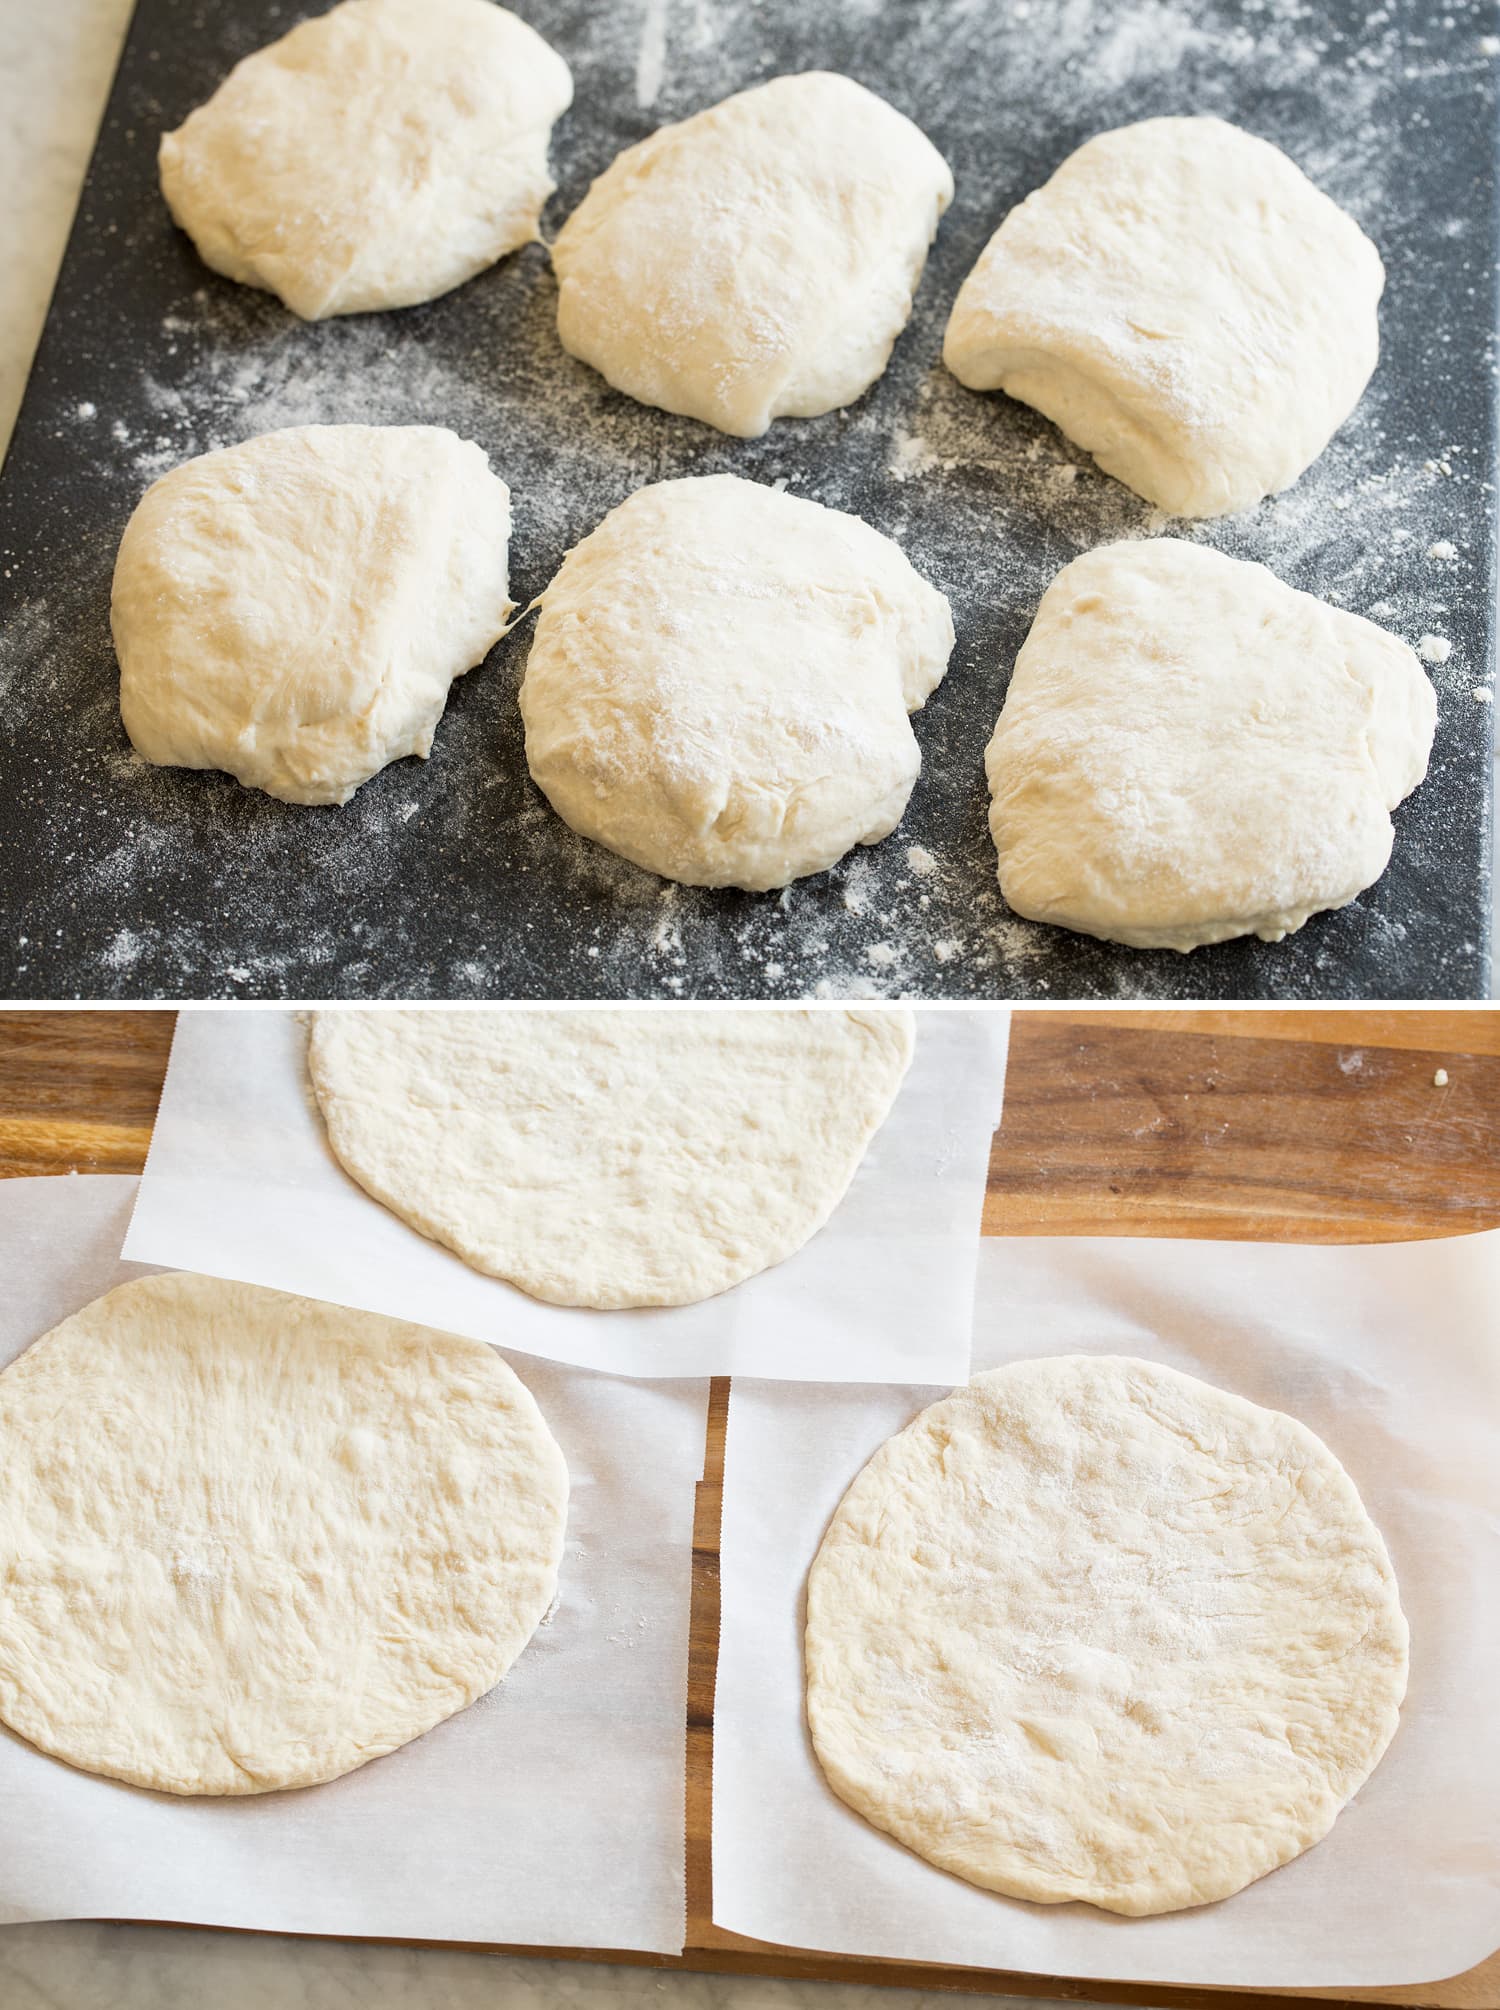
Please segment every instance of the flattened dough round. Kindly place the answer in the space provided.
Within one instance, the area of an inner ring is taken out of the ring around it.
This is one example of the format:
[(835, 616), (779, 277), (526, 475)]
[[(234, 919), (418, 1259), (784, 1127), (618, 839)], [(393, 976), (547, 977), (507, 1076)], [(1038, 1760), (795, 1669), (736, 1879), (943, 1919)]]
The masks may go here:
[(1273, 145), (1212, 117), (1156, 118), (1096, 136), (1005, 218), (961, 289), (948, 324), (943, 359), (960, 381), (977, 390), (999, 389), (1038, 410), (1136, 492), (1174, 515), (1208, 517), (1244, 509), (1296, 482), (1353, 410), (1376, 364), (1383, 262), (1357, 225)]
[(552, 249), (559, 286), (558, 331), (565, 349), (600, 372), (613, 387), (646, 404), (699, 419), (731, 435), (757, 437), (779, 416), (810, 417), (853, 403), (881, 373), (906, 321), (939, 218), (954, 194), (949, 167), (916, 126), (884, 101), (843, 75), (811, 72), (773, 79), (656, 133), (620, 154), (571, 216)]
[(521, 19), (488, 0), (346, 0), (239, 63), (209, 101), (160, 142), (161, 187), (173, 216), (210, 267), (239, 282), (273, 292), (304, 320), (405, 306), (443, 295), (537, 234), (540, 212), (553, 186), (546, 167), (550, 128), (572, 101), (572, 81), (565, 62)]
[(437, 427), (312, 426), (273, 432), (190, 460), (154, 482), (136, 509), (122, 539), (114, 574), (111, 620), (120, 667), (122, 721), (137, 751), (152, 763), (228, 771), (242, 783), (294, 804), (342, 804), (378, 770), (404, 755), (427, 756), (453, 680), (480, 662), (503, 633), (512, 608), (507, 591), (510, 496), (479, 447)]
[(38, 1340), (0, 1376), (0, 1720), (25, 1739), (72, 1766), (184, 1795), (244, 1795), (329, 1781), (416, 1738), (499, 1683), (550, 1608), (561, 1558), (568, 1485), (564, 1461), (531, 1396), (493, 1349), (472, 1340), (238, 1283), (176, 1272), (123, 1283)]
[(1349, 1478), (1321, 1440), (1295, 1420), (1143, 1359), (1082, 1355), (1022, 1362), (987, 1374), (923, 1412), (871, 1459), (837, 1508), (809, 1577), (806, 1638), (807, 1708), (815, 1749), (832, 1788), (848, 1805), (932, 1863), (986, 1889), (1044, 1904), (1081, 1900), (1115, 1913), (1143, 1916), (1221, 1900), (1319, 1842), (1391, 1742), (1406, 1684), (1408, 1634), (1389, 1557)]
[(529, 771), (554, 808), (573, 829), (642, 866), (683, 883), (765, 890), (826, 869), (853, 847), (885, 838), (903, 815), (922, 762), (907, 714), (920, 708), (944, 674), (954, 638), (948, 601), (918, 575), (897, 544), (854, 517), (728, 474), (660, 483), (635, 492), (570, 552), (544, 595), (520, 695)]
[(1129, 945), (1184, 950), (1250, 933), (1274, 942), (1321, 910), (1345, 905), (1383, 873), (1393, 842), (1390, 811), (1424, 779), (1435, 726), (1436, 697), (1412, 650), (1375, 624), (1283, 585), (1266, 569), (1182, 540), (1161, 539), (1102, 546), (1067, 565), (1047, 590), (1019, 656), (986, 761), (1001, 891), (1016, 913)]
[(409, 1224), (474, 1267), (551, 1303), (597, 1308), (685, 1304), (712, 1296), (791, 1256), (821, 1228), (842, 1198), (905, 1077), (916, 1033), (911, 1013), (873, 1010), (522, 1010), (476, 1013), (425, 1009), (393, 1012), (327, 1011), (314, 1018), (309, 1067), (333, 1151), (355, 1181)]

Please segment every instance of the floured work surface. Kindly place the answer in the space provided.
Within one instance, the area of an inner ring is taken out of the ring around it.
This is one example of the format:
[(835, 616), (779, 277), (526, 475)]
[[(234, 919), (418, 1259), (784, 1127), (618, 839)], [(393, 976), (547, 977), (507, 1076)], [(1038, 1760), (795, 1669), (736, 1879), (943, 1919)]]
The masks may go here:
[[(951, 161), (959, 186), (889, 371), (854, 408), (741, 442), (625, 400), (558, 346), (552, 273), (535, 245), (428, 307), (305, 326), (272, 300), (209, 274), (171, 223), (155, 186), (156, 140), (300, 9), (259, 0), (234, 8), (141, 0), (0, 494), (0, 678), (9, 730), (0, 753), (1, 982), (20, 996), (850, 996), (1246, 998), (1466, 997), (1486, 992), (1491, 715), (1494, 22), (1489, 5), (1460, 0), (1441, 16), (1410, 0), (1372, 17), (1348, 0), (993, 7), (934, 1), (651, 0), (623, 9), (531, 0), (520, 9), (573, 66), (577, 100), (554, 134), (551, 235), (620, 147), (767, 75), (820, 66), (847, 71), (913, 116)], [(999, 898), (981, 761), (1015, 653), (1046, 583), (1078, 551), (1161, 523), (1027, 408), (964, 391), (940, 366), (941, 332), (959, 284), (1002, 216), (1089, 134), (1150, 114), (1218, 112), (1277, 142), (1371, 233), (1388, 264), (1380, 368), (1356, 415), (1292, 492), (1243, 517), (1182, 530), (1386, 624), (1413, 644), (1434, 635), (1440, 715), (1431, 779), (1397, 814), (1394, 860), (1376, 888), (1279, 945), (1240, 942), (1181, 956), (1116, 948), (1014, 919)], [(924, 771), (898, 832), (781, 896), (681, 889), (618, 861), (565, 829), (527, 779), (516, 699), (530, 623), (454, 688), (430, 763), (398, 762), (341, 810), (287, 807), (215, 774), (153, 769), (133, 758), (119, 723), (107, 594), (117, 539), (147, 482), (185, 457), (280, 425), (319, 422), (441, 423), (479, 441), (515, 494), (512, 593), (523, 606), (604, 512), (645, 481), (727, 469), (865, 516), (952, 599), (959, 641), (947, 679), (915, 722)]]

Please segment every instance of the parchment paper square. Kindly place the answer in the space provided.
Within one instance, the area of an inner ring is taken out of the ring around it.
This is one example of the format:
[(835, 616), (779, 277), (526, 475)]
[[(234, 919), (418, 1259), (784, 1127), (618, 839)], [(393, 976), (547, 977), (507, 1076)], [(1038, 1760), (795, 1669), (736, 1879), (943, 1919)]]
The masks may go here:
[[(238, 1009), (180, 1014), (144, 1179), (124, 1253), (136, 1260), (198, 1270), (425, 1322), (539, 1356), (618, 1374), (691, 1376), (749, 1373), (792, 1380), (924, 1382), (967, 1375), (972, 1320), (973, 1248), (978, 1234), (992, 1138), (1000, 1117), (1008, 1035), (1007, 1011), (929, 1011), (920, 1016), (914, 1059), (892, 1109), (829, 1223), (787, 1261), (706, 1302), (676, 1308), (601, 1312), (544, 1304), (471, 1268), (372, 1200), (341, 1168), (328, 1146), (305, 1067), (306, 1027), (298, 1014)], [(665, 1042), (678, 1012), (711, 1008), (657, 1007)]]
[(1344, 1462), (1390, 1547), (1412, 1633), (1411, 1683), (1396, 1738), (1370, 1780), (1319, 1846), (1221, 1904), (1150, 1919), (1124, 1919), (1081, 1905), (1042, 1907), (990, 1894), (935, 1869), (853, 1813), (825, 1785), (804, 1726), (801, 1642), (805, 1576), (842, 1493), (877, 1447), (945, 1389), (787, 1389), (736, 1379), (731, 1390), (721, 1551), (722, 1622), (714, 1732), (713, 1917), (721, 1927), (775, 1942), (828, 1952), (1108, 1980), (1270, 1988), (1371, 1986), (1432, 1980), (1464, 1971), (1500, 1945), (1500, 1464), (1500, 1234), (1349, 1249), (1123, 1239), (1000, 1239), (984, 1242), (978, 1264), (974, 1372), (1033, 1355), (1124, 1351), (1162, 1362), (1303, 1419)]
[[(684, 1794), (687, 1662), (694, 1494), (703, 1468), (707, 1383), (632, 1382), (512, 1356), (564, 1451), (570, 1474), (569, 1522), (558, 1604), (499, 1687), (401, 1750), (323, 1786), (263, 1796), (200, 1800), (144, 1791), (70, 1768), (0, 1730), (0, 1922), (94, 1916), (157, 1919), (295, 1932), (680, 1952), (684, 1935)], [(118, 1256), (136, 1190), (134, 1178), (0, 1180), (0, 1243), (7, 1285), (0, 1303), (0, 1365), (81, 1305), (142, 1269)]]

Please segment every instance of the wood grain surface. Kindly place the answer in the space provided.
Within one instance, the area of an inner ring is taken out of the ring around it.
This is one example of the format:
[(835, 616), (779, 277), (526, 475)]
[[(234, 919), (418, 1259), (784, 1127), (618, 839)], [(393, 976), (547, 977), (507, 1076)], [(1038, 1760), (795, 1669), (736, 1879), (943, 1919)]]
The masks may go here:
[[(986, 1234), (1155, 1234), (1323, 1242), (1413, 1239), (1500, 1226), (1500, 1011), (1085, 1010), (1021, 1011), (1014, 1016), (1004, 1118), (992, 1153), (983, 1221)], [(1253, 1991), (1184, 1990), (851, 1959), (766, 1946), (717, 1929), (711, 1920), (710, 1810), (714, 1675), (718, 1630), (718, 1529), (727, 1379), (713, 1383), (706, 1467), (698, 1498), (689, 1688), (687, 1829), (688, 1947), (677, 1962), (579, 1948), (571, 1956), (762, 1975), (904, 1984), (939, 1990), (1175, 2006), (1284, 2004), (1309, 2000), (1406, 2004), (1442, 2010), (1500, 2010), (1500, 1955), (1451, 1981), (1399, 1989), (1269, 1996)], [(140, 1170), (176, 1016), (166, 1011), (0, 1011), (0, 1175)]]

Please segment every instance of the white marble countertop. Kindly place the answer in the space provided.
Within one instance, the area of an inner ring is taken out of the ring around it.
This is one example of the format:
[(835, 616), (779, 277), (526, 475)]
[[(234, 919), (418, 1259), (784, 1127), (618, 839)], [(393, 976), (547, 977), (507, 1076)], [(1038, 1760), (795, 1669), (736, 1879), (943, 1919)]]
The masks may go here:
[[(386, 2010), (640, 2010), (896, 2010), (929, 2010), (967, 2000), (905, 1989), (692, 1974), (665, 1974), (651, 1969), (501, 1957), (430, 1948), (419, 1949), (141, 1927), (60, 1924), (0, 1929), (0, 2001), (10, 2010), (195, 2010), (202, 2004), (221, 2010)], [(1022, 1999), (989, 1997), (973, 2001), (1019, 2003)]]
[(0, 268), (7, 276), (0, 294), (0, 459), (6, 449), (56, 275), (133, 0), (0, 0), (0, 175), (13, 197), (0, 211)]

